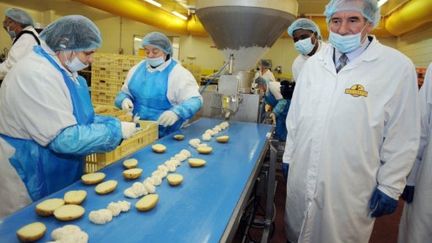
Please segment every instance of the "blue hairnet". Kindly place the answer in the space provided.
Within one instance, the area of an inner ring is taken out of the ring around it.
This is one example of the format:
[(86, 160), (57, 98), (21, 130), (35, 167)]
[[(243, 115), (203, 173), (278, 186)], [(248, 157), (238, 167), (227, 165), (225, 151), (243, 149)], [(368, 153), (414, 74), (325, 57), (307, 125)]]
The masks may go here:
[(172, 46), (170, 41), (167, 36), (159, 32), (151, 32), (144, 37), (142, 41), (142, 47), (148, 45), (159, 48), (160, 49), (165, 53), (170, 55), (171, 57), (172, 55)]
[(329, 23), (330, 19), (336, 12), (345, 11), (357, 11), (361, 13), (368, 21), (372, 23), (374, 27), (377, 26), (380, 20), (380, 10), (378, 7), (376, 0), (331, 0), (326, 6), (324, 13), (327, 23)]
[(299, 18), (290, 25), (288, 29), (288, 33), (292, 38), (295, 31), (300, 29), (309, 30), (317, 33), (319, 39), (321, 39), (321, 35), (319, 27), (311, 20), (306, 18)]
[(26, 26), (31, 25), (33, 26), (33, 20), (28, 13), (20, 9), (16, 8), (8, 8), (5, 12), (5, 16), (9, 17), (10, 18), (14, 21), (21, 24)]
[(102, 42), (100, 31), (94, 23), (86, 17), (78, 15), (69, 15), (71, 16), (66, 16), (59, 19), (49, 25), (41, 32), (40, 36), (53, 51), (87, 51), (96, 49), (100, 47)]

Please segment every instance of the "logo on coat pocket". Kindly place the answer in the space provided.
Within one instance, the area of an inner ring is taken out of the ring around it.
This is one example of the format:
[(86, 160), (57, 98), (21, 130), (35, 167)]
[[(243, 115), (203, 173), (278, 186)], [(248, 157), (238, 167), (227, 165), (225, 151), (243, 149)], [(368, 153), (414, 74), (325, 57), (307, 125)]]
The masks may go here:
[(365, 90), (364, 86), (363, 86), (359, 84), (356, 84), (347, 89), (345, 89), (345, 94), (349, 94), (353, 96), (353, 97), (357, 97), (362, 96), (366, 97), (368, 96), (368, 92), (366, 91)]

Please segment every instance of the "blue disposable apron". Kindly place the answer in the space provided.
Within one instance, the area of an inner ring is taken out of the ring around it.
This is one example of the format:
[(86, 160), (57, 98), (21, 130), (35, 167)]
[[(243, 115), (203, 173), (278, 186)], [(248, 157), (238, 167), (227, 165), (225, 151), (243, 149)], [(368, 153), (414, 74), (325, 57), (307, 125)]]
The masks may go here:
[[(84, 156), (79, 156), (56, 153), (48, 148), (40, 145), (33, 140), (13, 138), (5, 135), (0, 135), (4, 139), (15, 148), (15, 153), (9, 160), (24, 183), (33, 201), (37, 200), (69, 185), (79, 179), (83, 171)], [(62, 75), (65, 83), (70, 93), (73, 109), (73, 114), (79, 125), (89, 124), (93, 122), (94, 114), (88, 89), (86, 82), (82, 77), (78, 77), (79, 84), (75, 83), (61, 67), (54, 61), (52, 57), (39, 46), (35, 46), (34, 51), (48, 60)], [(49, 116), (46, 121), (49, 122)]]
[[(173, 107), (167, 98), (168, 80), (169, 75), (177, 63), (176, 61), (172, 60), (170, 64), (162, 71), (149, 72), (147, 68), (147, 63), (145, 60), (136, 70), (129, 81), (128, 88), (133, 98), (134, 106), (133, 114), (137, 115), (141, 118), (139, 119), (156, 121), (164, 111), (171, 109)], [(159, 137), (162, 137), (179, 129), (184, 120), (180, 118), (174, 125), (167, 127), (159, 126)]]
[[(275, 138), (281, 141), (286, 141), (287, 131), (285, 122), (289, 107), (291, 101), (287, 100), (287, 104), (284, 107), (282, 112), (276, 116)], [(265, 94), (264, 99), (265, 97), (265, 102), (274, 108), (275, 108), (278, 102), (278, 101), (273, 95), (271, 92), (269, 92)]]

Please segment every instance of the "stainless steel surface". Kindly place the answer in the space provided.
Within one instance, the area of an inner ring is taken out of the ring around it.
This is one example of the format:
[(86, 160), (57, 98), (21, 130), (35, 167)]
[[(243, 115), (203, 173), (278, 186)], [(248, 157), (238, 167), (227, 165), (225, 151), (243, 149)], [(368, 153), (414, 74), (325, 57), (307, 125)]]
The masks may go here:
[(254, 76), (254, 73), (249, 71), (239, 71), (235, 73), (236, 78), (237, 78), (239, 83), (238, 86), (238, 91), (241, 93), (250, 93), (251, 89), (252, 80)]

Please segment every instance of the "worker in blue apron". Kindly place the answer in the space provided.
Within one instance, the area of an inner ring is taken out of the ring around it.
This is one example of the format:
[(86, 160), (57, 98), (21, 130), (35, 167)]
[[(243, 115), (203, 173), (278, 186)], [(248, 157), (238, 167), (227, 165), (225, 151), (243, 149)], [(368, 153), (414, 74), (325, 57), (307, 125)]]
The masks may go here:
[(0, 210), (0, 218), (5, 216), (33, 201), (38, 200), (69, 185), (79, 179), (83, 172), (84, 157), (90, 153), (111, 151), (125, 138), (132, 135), (136, 130), (134, 123), (124, 123), (115, 118), (95, 115), (92, 106), (86, 81), (76, 73), (91, 64), (93, 52), (101, 45), (101, 37), (98, 29), (88, 18), (76, 15), (63, 17), (49, 25), (39, 36), (44, 41), (22, 60), (8, 73), (0, 90), (0, 160), (0, 198), (2, 198), (2, 206)]
[(161, 33), (157, 32), (151, 32), (144, 37), (142, 41), (142, 48), (144, 48), (146, 55), (146, 59), (142, 61), (131, 69), (128, 74), (120, 93), (116, 96), (115, 105), (123, 110), (132, 112), (134, 116), (144, 120), (153, 120), (159, 122), (159, 137), (162, 137), (179, 129), (184, 122), (194, 116), (203, 104), (197, 83), (192, 74), (173, 58), (172, 45), (168, 37)]

